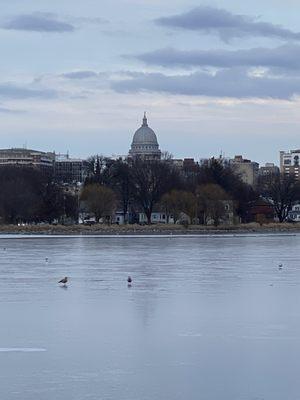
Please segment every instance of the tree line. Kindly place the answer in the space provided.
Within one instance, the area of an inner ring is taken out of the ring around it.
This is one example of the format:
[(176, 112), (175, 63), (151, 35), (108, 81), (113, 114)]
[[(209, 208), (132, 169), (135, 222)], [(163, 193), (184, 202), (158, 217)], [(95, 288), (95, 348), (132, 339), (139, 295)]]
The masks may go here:
[(96, 156), (89, 159), (90, 167), (90, 173), (85, 183), (81, 198), (86, 204), (88, 209), (96, 216), (96, 220), (104, 219), (108, 220), (117, 207), (126, 216), (129, 210), (143, 212), (146, 216), (147, 222), (151, 224), (151, 215), (156, 207), (166, 214), (168, 221), (172, 215), (174, 221), (178, 220), (181, 214), (185, 215), (191, 223), (206, 223), (209, 215), (217, 225), (225, 214), (225, 202), (230, 200), (234, 206), (235, 211), (242, 220), (246, 219), (247, 208), (250, 202), (257, 198), (257, 193), (249, 186), (245, 184), (230, 168), (224, 167), (217, 161), (213, 161), (207, 166), (200, 166), (196, 164), (189, 168), (183, 169), (174, 165), (171, 159), (157, 160), (147, 160), (140, 158), (111, 161)]
[(212, 159), (208, 165), (201, 166), (195, 164), (179, 169), (168, 156), (161, 160), (148, 160), (139, 158), (123, 160), (113, 160), (98, 156), (93, 156), (88, 159), (88, 175), (80, 191), (74, 192), (56, 182), (53, 177), (45, 176), (39, 169), (17, 166), (0, 167), (0, 221), (7, 224), (47, 222), (54, 223), (77, 222), (80, 210), (93, 214), (97, 222), (111, 222), (115, 210), (121, 211), (125, 218), (125, 222), (138, 222), (137, 218), (128, 219), (128, 215), (136, 216), (142, 211), (150, 224), (153, 211), (158, 210), (165, 213), (167, 222), (180, 220), (183, 214), (188, 223), (196, 223), (207, 224), (211, 219), (217, 226), (224, 218), (226, 204), (230, 203), (234, 212), (241, 222), (249, 222), (249, 210), (259, 198), (267, 199), (273, 207), (275, 214), (280, 222), (285, 221), (294, 203), (300, 199), (300, 191), (299, 182), (292, 177), (281, 175), (268, 176), (261, 179), (255, 189), (244, 183), (229, 166), (224, 166), (217, 160)]
[(29, 167), (13, 166), (4, 166), (0, 168), (0, 219), (1, 223), (10, 224), (47, 222), (51, 223), (55, 221), (60, 222), (67, 218), (74, 220), (78, 214), (78, 206), (75, 196), (64, 192), (63, 188), (54, 181), (51, 177), (47, 176), (37, 169)]

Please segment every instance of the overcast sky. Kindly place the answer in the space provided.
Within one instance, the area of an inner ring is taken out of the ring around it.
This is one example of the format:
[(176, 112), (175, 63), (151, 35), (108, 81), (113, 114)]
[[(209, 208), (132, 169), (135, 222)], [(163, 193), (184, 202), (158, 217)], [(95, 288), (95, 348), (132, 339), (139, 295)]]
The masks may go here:
[(0, 147), (22, 147), (63, 152), (69, 151), (71, 155), (84, 157), (97, 153), (107, 155), (127, 153), (135, 130), (140, 126), (144, 110), (148, 113), (149, 124), (157, 134), (161, 149), (170, 151), (175, 157), (205, 158), (218, 155), (222, 151), (225, 156), (240, 154), (260, 162), (278, 162), (279, 150), (300, 148), (299, 124), (300, 120), (300, 2), (296, 0), (254, 0), (250, 2), (177, 0), (9, 0), (0, 0), (1, 12), (0, 23), (1, 47), (0, 80)]

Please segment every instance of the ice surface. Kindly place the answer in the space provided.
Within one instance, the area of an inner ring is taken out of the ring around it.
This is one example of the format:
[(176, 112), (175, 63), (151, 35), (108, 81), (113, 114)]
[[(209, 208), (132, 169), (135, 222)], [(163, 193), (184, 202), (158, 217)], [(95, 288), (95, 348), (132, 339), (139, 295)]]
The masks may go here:
[[(300, 235), (233, 235), (229, 236), (177, 237), (0, 237), (0, 400), (218, 400), (298, 400), (300, 391), (299, 371), (300, 367)], [(56, 282), (67, 275), (70, 281), (67, 288), (61, 287)], [(133, 279), (132, 286), (128, 287), (126, 278), (130, 275)]]

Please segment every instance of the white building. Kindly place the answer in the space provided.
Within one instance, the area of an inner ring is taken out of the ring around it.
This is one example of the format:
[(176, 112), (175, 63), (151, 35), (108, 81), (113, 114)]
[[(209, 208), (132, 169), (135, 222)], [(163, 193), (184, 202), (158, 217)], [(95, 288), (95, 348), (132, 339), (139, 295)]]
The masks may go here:
[(147, 159), (161, 159), (161, 153), (155, 132), (148, 126), (147, 118), (145, 112), (144, 116), (142, 126), (135, 132), (129, 153), (129, 157), (141, 157)]
[[(161, 223), (166, 224), (167, 222), (167, 217), (166, 213), (162, 212), (152, 212), (151, 217), (151, 223), (155, 224), (156, 223)], [(145, 213), (139, 213), (139, 223), (142, 224), (146, 224), (148, 221)], [(173, 220), (169, 222), (172, 223), (173, 221)]]
[(297, 203), (292, 206), (292, 210), (290, 211), (288, 216), (288, 220), (294, 222), (300, 222), (300, 203)]
[(286, 175), (287, 176), (294, 176), (298, 181), (299, 179), (299, 170), (300, 154), (300, 150), (291, 150), (287, 152), (285, 151), (280, 151), (280, 172)]

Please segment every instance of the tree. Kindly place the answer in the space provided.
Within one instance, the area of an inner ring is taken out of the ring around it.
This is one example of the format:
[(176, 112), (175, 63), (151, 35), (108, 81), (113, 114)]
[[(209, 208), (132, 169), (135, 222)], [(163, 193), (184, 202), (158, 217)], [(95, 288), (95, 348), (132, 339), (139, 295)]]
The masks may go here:
[(78, 222), (79, 210), (78, 197), (79, 196), (68, 193), (67, 192), (64, 196), (64, 209), (65, 215), (67, 218), (72, 220)]
[(166, 193), (162, 196), (160, 203), (162, 208), (166, 214), (167, 219), (167, 223), (169, 223), (171, 215), (172, 217), (173, 215), (174, 221), (176, 221), (179, 214), (178, 212), (178, 208), (177, 199), (173, 191), (170, 192)]
[(177, 173), (168, 161), (151, 160), (147, 160), (140, 158), (135, 158), (131, 163), (130, 167), (132, 186), (133, 184), (133, 197), (136, 202), (143, 210), (147, 218), (148, 225), (151, 223), (151, 216), (154, 205), (158, 203), (164, 193), (169, 191), (175, 183), (178, 177)]
[(93, 184), (91, 183), (105, 184), (105, 177), (107, 166), (107, 161), (108, 161), (105, 157), (97, 155), (90, 156), (87, 160), (87, 176), (85, 184)]
[(61, 187), (52, 181), (51, 177), (44, 174), (38, 169), (32, 167), (10, 166), (4, 167), (3, 165), (0, 169), (0, 184), (1, 188), (0, 197), (0, 213), (2, 221), (9, 224), (24, 223), (34, 223), (44, 221), (51, 223), (55, 219), (59, 219), (60, 216), (64, 214), (63, 201), (63, 193)]
[(175, 222), (179, 219), (180, 213), (184, 213), (192, 220), (196, 215), (196, 198), (194, 194), (190, 192), (178, 190), (173, 190), (163, 195), (160, 203), (167, 215), (167, 221), (172, 214)]
[(166, 161), (172, 161), (173, 157), (173, 154), (169, 153), (171, 152), (166, 151), (162, 151), (161, 156), (161, 160)]
[(203, 224), (207, 224), (209, 218), (211, 218), (216, 226), (219, 225), (221, 218), (225, 215), (225, 210), (224, 201), (229, 199), (229, 196), (220, 185), (210, 183), (210, 184), (201, 185), (197, 188), (196, 192), (197, 202), (198, 208), (197, 206), (198, 215), (202, 215)]
[(125, 162), (120, 159), (112, 163), (110, 167), (110, 173), (111, 175), (110, 184), (115, 191), (118, 195), (118, 198), (121, 204), (122, 209), (125, 223), (127, 222), (127, 216), (129, 205), (130, 200), (132, 196), (132, 185), (130, 169), (129, 163), (125, 161)]
[(93, 183), (85, 186), (81, 194), (81, 200), (85, 202), (89, 211), (95, 215), (96, 222), (99, 223), (101, 218), (111, 219), (112, 214), (115, 208), (116, 201), (116, 197), (114, 192), (110, 188)]
[(47, 221), (49, 223), (53, 222), (53, 220), (58, 219), (65, 214), (64, 205), (64, 195), (61, 187), (57, 184), (50, 180), (47, 180), (43, 186), (41, 191), (42, 201), (41, 209), (40, 213), (40, 217), (43, 221)]
[(235, 201), (236, 209), (237, 214), (241, 217), (242, 221), (245, 221), (249, 207), (250, 203), (258, 199), (258, 193), (250, 186), (243, 182), (239, 176), (234, 172), (230, 166), (223, 166), (217, 159), (212, 159), (209, 164), (201, 167), (199, 171), (198, 178), (198, 185), (211, 184), (216, 184), (223, 188), (230, 198)]
[(4, 223), (15, 224), (21, 222), (37, 222), (40, 217), (40, 213), (42, 205), (42, 198), (41, 193), (43, 189), (43, 175), (39, 170), (32, 168), (24, 168), (16, 166), (0, 167), (0, 184), (1, 188), (0, 195), (0, 212), (1, 218)]
[(300, 186), (299, 182), (295, 181), (294, 177), (281, 174), (281, 175), (273, 177), (273, 180), (271, 181), (267, 190), (268, 197), (272, 200), (275, 212), (278, 218), (280, 223), (284, 222), (287, 218), (289, 213), (290, 212), (295, 201), (300, 199)]

